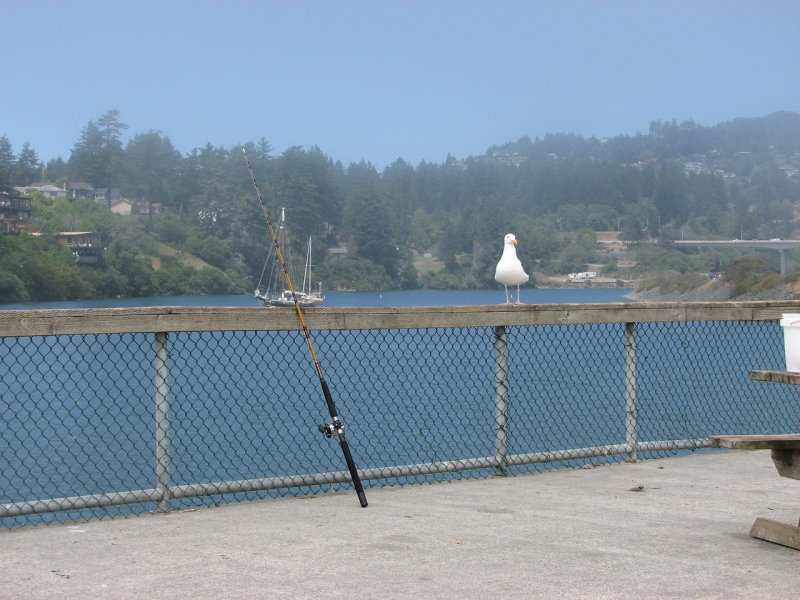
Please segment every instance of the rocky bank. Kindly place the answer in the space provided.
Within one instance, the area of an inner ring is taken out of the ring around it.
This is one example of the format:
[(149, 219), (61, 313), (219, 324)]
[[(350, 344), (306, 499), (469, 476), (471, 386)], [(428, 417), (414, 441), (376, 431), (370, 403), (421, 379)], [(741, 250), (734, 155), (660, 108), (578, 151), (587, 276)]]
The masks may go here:
[(646, 302), (704, 302), (727, 301), (792, 300), (800, 299), (800, 285), (782, 285), (757, 293), (749, 293), (734, 297), (730, 297), (732, 286), (717, 282), (712, 283), (684, 293), (675, 292), (663, 293), (657, 288), (641, 291), (635, 291), (627, 296), (630, 300)]

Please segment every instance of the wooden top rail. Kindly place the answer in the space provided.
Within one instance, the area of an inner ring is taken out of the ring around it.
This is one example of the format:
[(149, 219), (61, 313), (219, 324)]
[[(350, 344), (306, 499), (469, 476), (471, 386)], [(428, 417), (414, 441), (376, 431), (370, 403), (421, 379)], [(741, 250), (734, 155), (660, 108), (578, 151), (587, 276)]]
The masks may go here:
[[(779, 320), (783, 313), (800, 312), (800, 301), (756, 301), (746, 302), (551, 304), (430, 307), (357, 307), (341, 308), (315, 307), (302, 310), (309, 330), (409, 329), (580, 324), (585, 323), (602, 323), (756, 320)], [(160, 307), (26, 310), (0, 310), (0, 337), (129, 333), (206, 331), (295, 330), (301, 327), (294, 308), (165, 306)]]

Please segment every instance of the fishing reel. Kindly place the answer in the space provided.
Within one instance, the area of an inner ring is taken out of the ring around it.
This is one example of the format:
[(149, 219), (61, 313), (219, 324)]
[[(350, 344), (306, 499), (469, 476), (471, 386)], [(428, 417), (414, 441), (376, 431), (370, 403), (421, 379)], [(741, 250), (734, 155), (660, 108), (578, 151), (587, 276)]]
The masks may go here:
[(337, 418), (331, 423), (327, 424), (322, 424), (318, 426), (319, 431), (324, 434), (327, 438), (331, 438), (335, 434), (342, 434), (344, 431), (344, 426), (342, 422)]

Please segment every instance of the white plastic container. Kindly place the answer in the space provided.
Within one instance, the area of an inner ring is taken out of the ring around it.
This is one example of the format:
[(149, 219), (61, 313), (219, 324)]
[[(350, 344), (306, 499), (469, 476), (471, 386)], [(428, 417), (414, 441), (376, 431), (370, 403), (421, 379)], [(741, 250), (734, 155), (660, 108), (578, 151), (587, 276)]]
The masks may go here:
[(785, 354), (786, 362), (786, 370), (793, 372), (800, 372), (800, 314), (793, 313), (783, 314), (780, 322), (783, 329), (784, 335)]

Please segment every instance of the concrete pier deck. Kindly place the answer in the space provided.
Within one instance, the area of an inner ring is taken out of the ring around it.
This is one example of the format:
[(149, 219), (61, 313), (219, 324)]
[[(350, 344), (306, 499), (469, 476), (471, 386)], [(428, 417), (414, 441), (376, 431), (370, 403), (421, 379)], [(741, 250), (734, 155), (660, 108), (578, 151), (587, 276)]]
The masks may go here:
[(253, 502), (161, 514), (5, 530), (0, 532), (0, 598), (218, 599), (233, 598), (487, 598), (652, 599), (656, 598), (795, 599), (800, 597), (800, 551), (749, 537), (748, 530), (757, 516), (794, 524), (800, 516), (800, 482), (779, 477), (767, 451), (723, 451), (635, 463), (498, 478), (367, 490), (369, 508), (361, 509), (354, 492)]

